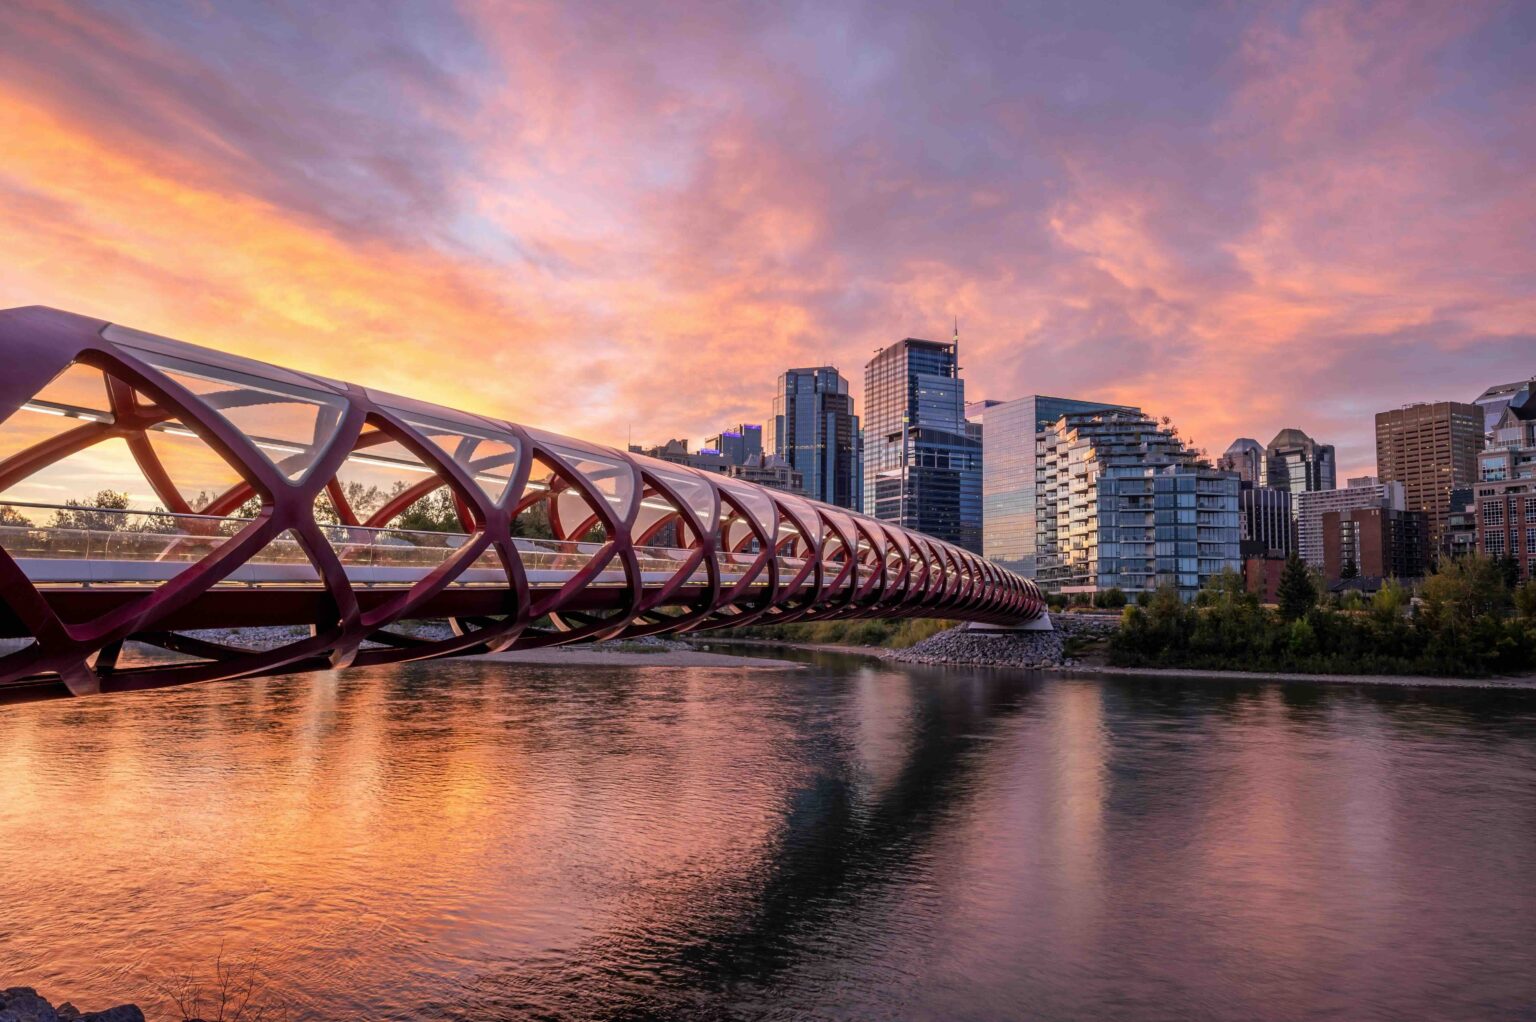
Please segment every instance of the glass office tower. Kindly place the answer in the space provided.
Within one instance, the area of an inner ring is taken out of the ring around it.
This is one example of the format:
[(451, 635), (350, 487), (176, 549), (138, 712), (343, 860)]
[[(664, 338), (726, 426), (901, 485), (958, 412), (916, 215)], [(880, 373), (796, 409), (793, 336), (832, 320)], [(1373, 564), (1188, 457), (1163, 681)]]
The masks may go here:
[(1336, 489), (1336, 459), (1333, 445), (1319, 444), (1304, 432), (1294, 428), (1280, 430), (1265, 449), (1265, 473), (1262, 485), (1296, 494)]
[(982, 485), (983, 556), (1013, 571), (1033, 579), (1037, 568), (1037, 477), (1040, 461), (1040, 432), (1068, 413), (1096, 411), (1118, 407), (1102, 403), (1040, 395), (1031, 395), (1010, 401), (989, 403), (980, 411), (984, 421)]
[(790, 369), (780, 376), (773, 407), (775, 452), (787, 465), (802, 475), (805, 495), (830, 504), (861, 512), (863, 496), (861, 434), (847, 382), (833, 366)]
[(981, 440), (968, 433), (965, 415), (964, 384), (959, 375), (958, 344), (908, 338), (882, 349), (865, 367), (864, 512), (881, 520), (894, 522), (979, 553), (981, 547)]

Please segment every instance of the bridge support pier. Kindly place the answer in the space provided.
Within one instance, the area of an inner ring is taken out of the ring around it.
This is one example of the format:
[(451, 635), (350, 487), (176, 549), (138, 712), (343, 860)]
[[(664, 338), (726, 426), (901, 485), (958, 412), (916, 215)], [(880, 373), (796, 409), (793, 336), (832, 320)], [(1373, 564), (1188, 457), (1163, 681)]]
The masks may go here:
[(1018, 632), (1055, 631), (1054, 626), (1048, 611), (1043, 613), (1039, 618), (1019, 625), (1002, 625), (980, 622), (969, 622), (966, 626), (967, 631), (972, 631), (984, 633), (1007, 634)]

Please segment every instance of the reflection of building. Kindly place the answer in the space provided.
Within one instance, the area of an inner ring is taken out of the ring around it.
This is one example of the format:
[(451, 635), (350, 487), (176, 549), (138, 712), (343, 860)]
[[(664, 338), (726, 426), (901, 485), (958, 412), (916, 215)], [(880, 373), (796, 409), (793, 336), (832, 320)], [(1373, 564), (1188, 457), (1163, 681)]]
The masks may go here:
[(1145, 592), (1170, 583), (1187, 599), (1222, 570), (1239, 570), (1239, 480), (1235, 474), (1212, 469), (1170, 431), (1136, 408), (1067, 413), (1041, 433), (1041, 462), (1037, 492), (1037, 581), (1058, 593), (1093, 592), (1116, 587), (1129, 592)]
[(975, 403), (967, 410), (970, 417), (983, 423), (982, 446), (982, 553), (990, 560), (1029, 578), (1036, 574), (1037, 513), (1036, 506), (1040, 432), (1070, 412), (1089, 412), (1115, 407), (1102, 403), (1030, 394), (1012, 401)]
[(1300, 429), (1288, 428), (1280, 431), (1265, 449), (1263, 485), (1297, 494), (1304, 492), (1335, 489), (1337, 484), (1334, 446), (1319, 444)]
[(1326, 511), (1321, 518), (1324, 576), (1329, 583), (1343, 579), (1350, 568), (1350, 576), (1366, 580), (1365, 589), (1377, 589), (1380, 581), (1389, 578), (1406, 579), (1423, 577), (1430, 561), (1425, 512), (1375, 506)]
[(860, 425), (846, 381), (834, 366), (789, 369), (780, 376), (774, 402), (774, 447), (776, 455), (802, 475), (806, 494), (817, 500), (858, 511), (863, 507), (862, 459)]
[(1507, 397), (1505, 406), (1487, 440), (1488, 446), (1478, 457), (1479, 478), (1475, 486), (1475, 513), (1479, 549), (1489, 557), (1512, 558), (1517, 562), (1522, 580), (1536, 577), (1536, 380)]
[(1478, 453), (1483, 441), (1483, 411), (1475, 405), (1449, 401), (1417, 404), (1375, 414), (1378, 475), (1383, 482), (1399, 481), (1404, 485), (1408, 510), (1424, 510), (1429, 516), (1432, 546), (1438, 547), (1450, 513), (1450, 497), (1453, 490), (1472, 486), (1476, 478)]
[(700, 452), (711, 450), (718, 452), (731, 465), (744, 465), (754, 458), (761, 458), (763, 454), (763, 426), (753, 424), (742, 424), (734, 429), (724, 430), (719, 434), (705, 441), (705, 446)]
[(981, 544), (981, 441), (967, 434), (963, 380), (959, 376), (958, 344), (908, 338), (882, 349), (866, 366), (864, 433), (864, 512), (877, 519), (897, 523), (977, 552)]
[(1250, 438), (1239, 438), (1232, 443), (1217, 462), (1217, 467), (1224, 470), (1236, 472), (1241, 481), (1256, 486), (1263, 485), (1265, 474), (1265, 448)]
[(1374, 476), (1351, 479), (1345, 488), (1311, 492), (1294, 495), (1297, 524), (1297, 552), (1308, 564), (1320, 568), (1324, 566), (1323, 516), (1331, 512), (1345, 512), (1360, 508), (1378, 507), (1405, 510), (1404, 488), (1401, 483), (1380, 482)]

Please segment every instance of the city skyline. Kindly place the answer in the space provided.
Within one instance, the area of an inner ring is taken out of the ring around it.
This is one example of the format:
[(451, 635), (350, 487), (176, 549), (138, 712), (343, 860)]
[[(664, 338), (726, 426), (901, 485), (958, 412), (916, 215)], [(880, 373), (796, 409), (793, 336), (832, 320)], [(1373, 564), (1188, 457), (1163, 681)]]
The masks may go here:
[[(842, 6), (832, 11), (715, 9), (667, 19), (630, 19), (592, 9), (394, 8), (300, 24), (265, 10), (25, 3), (0, 11), (0, 123), (16, 145), (0, 175), (4, 228), (27, 253), (0, 270), (0, 305), (48, 304), (346, 378), (363, 341), (400, 340), (400, 356), (364, 382), (625, 445), (691, 369), (693, 407), (654, 432), (703, 437), (726, 421), (757, 421), (774, 376), (785, 365), (838, 364), (855, 382), (870, 351), (903, 336), (944, 337), (959, 316), (963, 367), (981, 399), (1047, 392), (1160, 409), (1214, 457), (1230, 439), (1295, 426), (1338, 446), (1341, 477), (1373, 465), (1370, 413), (1416, 401), (1471, 400), (1490, 384), (1527, 375), (1535, 311), (1529, 116), (1536, 78), (1517, 41), (1531, 38), (1532, 9), (1498, 4), (1407, 11), (1330, 2), (1273, 10), (1175, 11), (1129, 20), (1117, 5), (1004, 16)], [(790, 44), (807, 20), (820, 27), (813, 48)], [(467, 386), (452, 367), (472, 360), (487, 369)]]

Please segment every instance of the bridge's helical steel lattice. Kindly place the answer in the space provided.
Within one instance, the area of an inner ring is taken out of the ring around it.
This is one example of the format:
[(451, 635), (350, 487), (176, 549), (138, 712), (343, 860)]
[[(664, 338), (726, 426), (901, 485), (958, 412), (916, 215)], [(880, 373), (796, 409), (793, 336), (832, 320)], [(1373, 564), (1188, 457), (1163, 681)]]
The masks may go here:
[[(1007, 625), (1033, 621), (1045, 608), (1034, 584), (949, 544), (805, 498), (501, 421), (396, 397), (35, 306), (0, 313), (0, 597), (0, 698), (92, 694), (207, 680), (704, 629), (842, 617), (940, 617)], [(110, 448), (137, 472), (154, 508), (81, 507), (100, 454)], [(240, 630), (279, 625), (309, 628), (282, 641), (239, 642)], [(403, 524), (430, 501), (442, 514), (424, 531)], [(391, 486), (366, 488), (353, 475), (401, 473)], [(190, 476), (223, 480), (191, 495)], [(425, 620), (447, 622), (449, 630), (401, 626)]]

